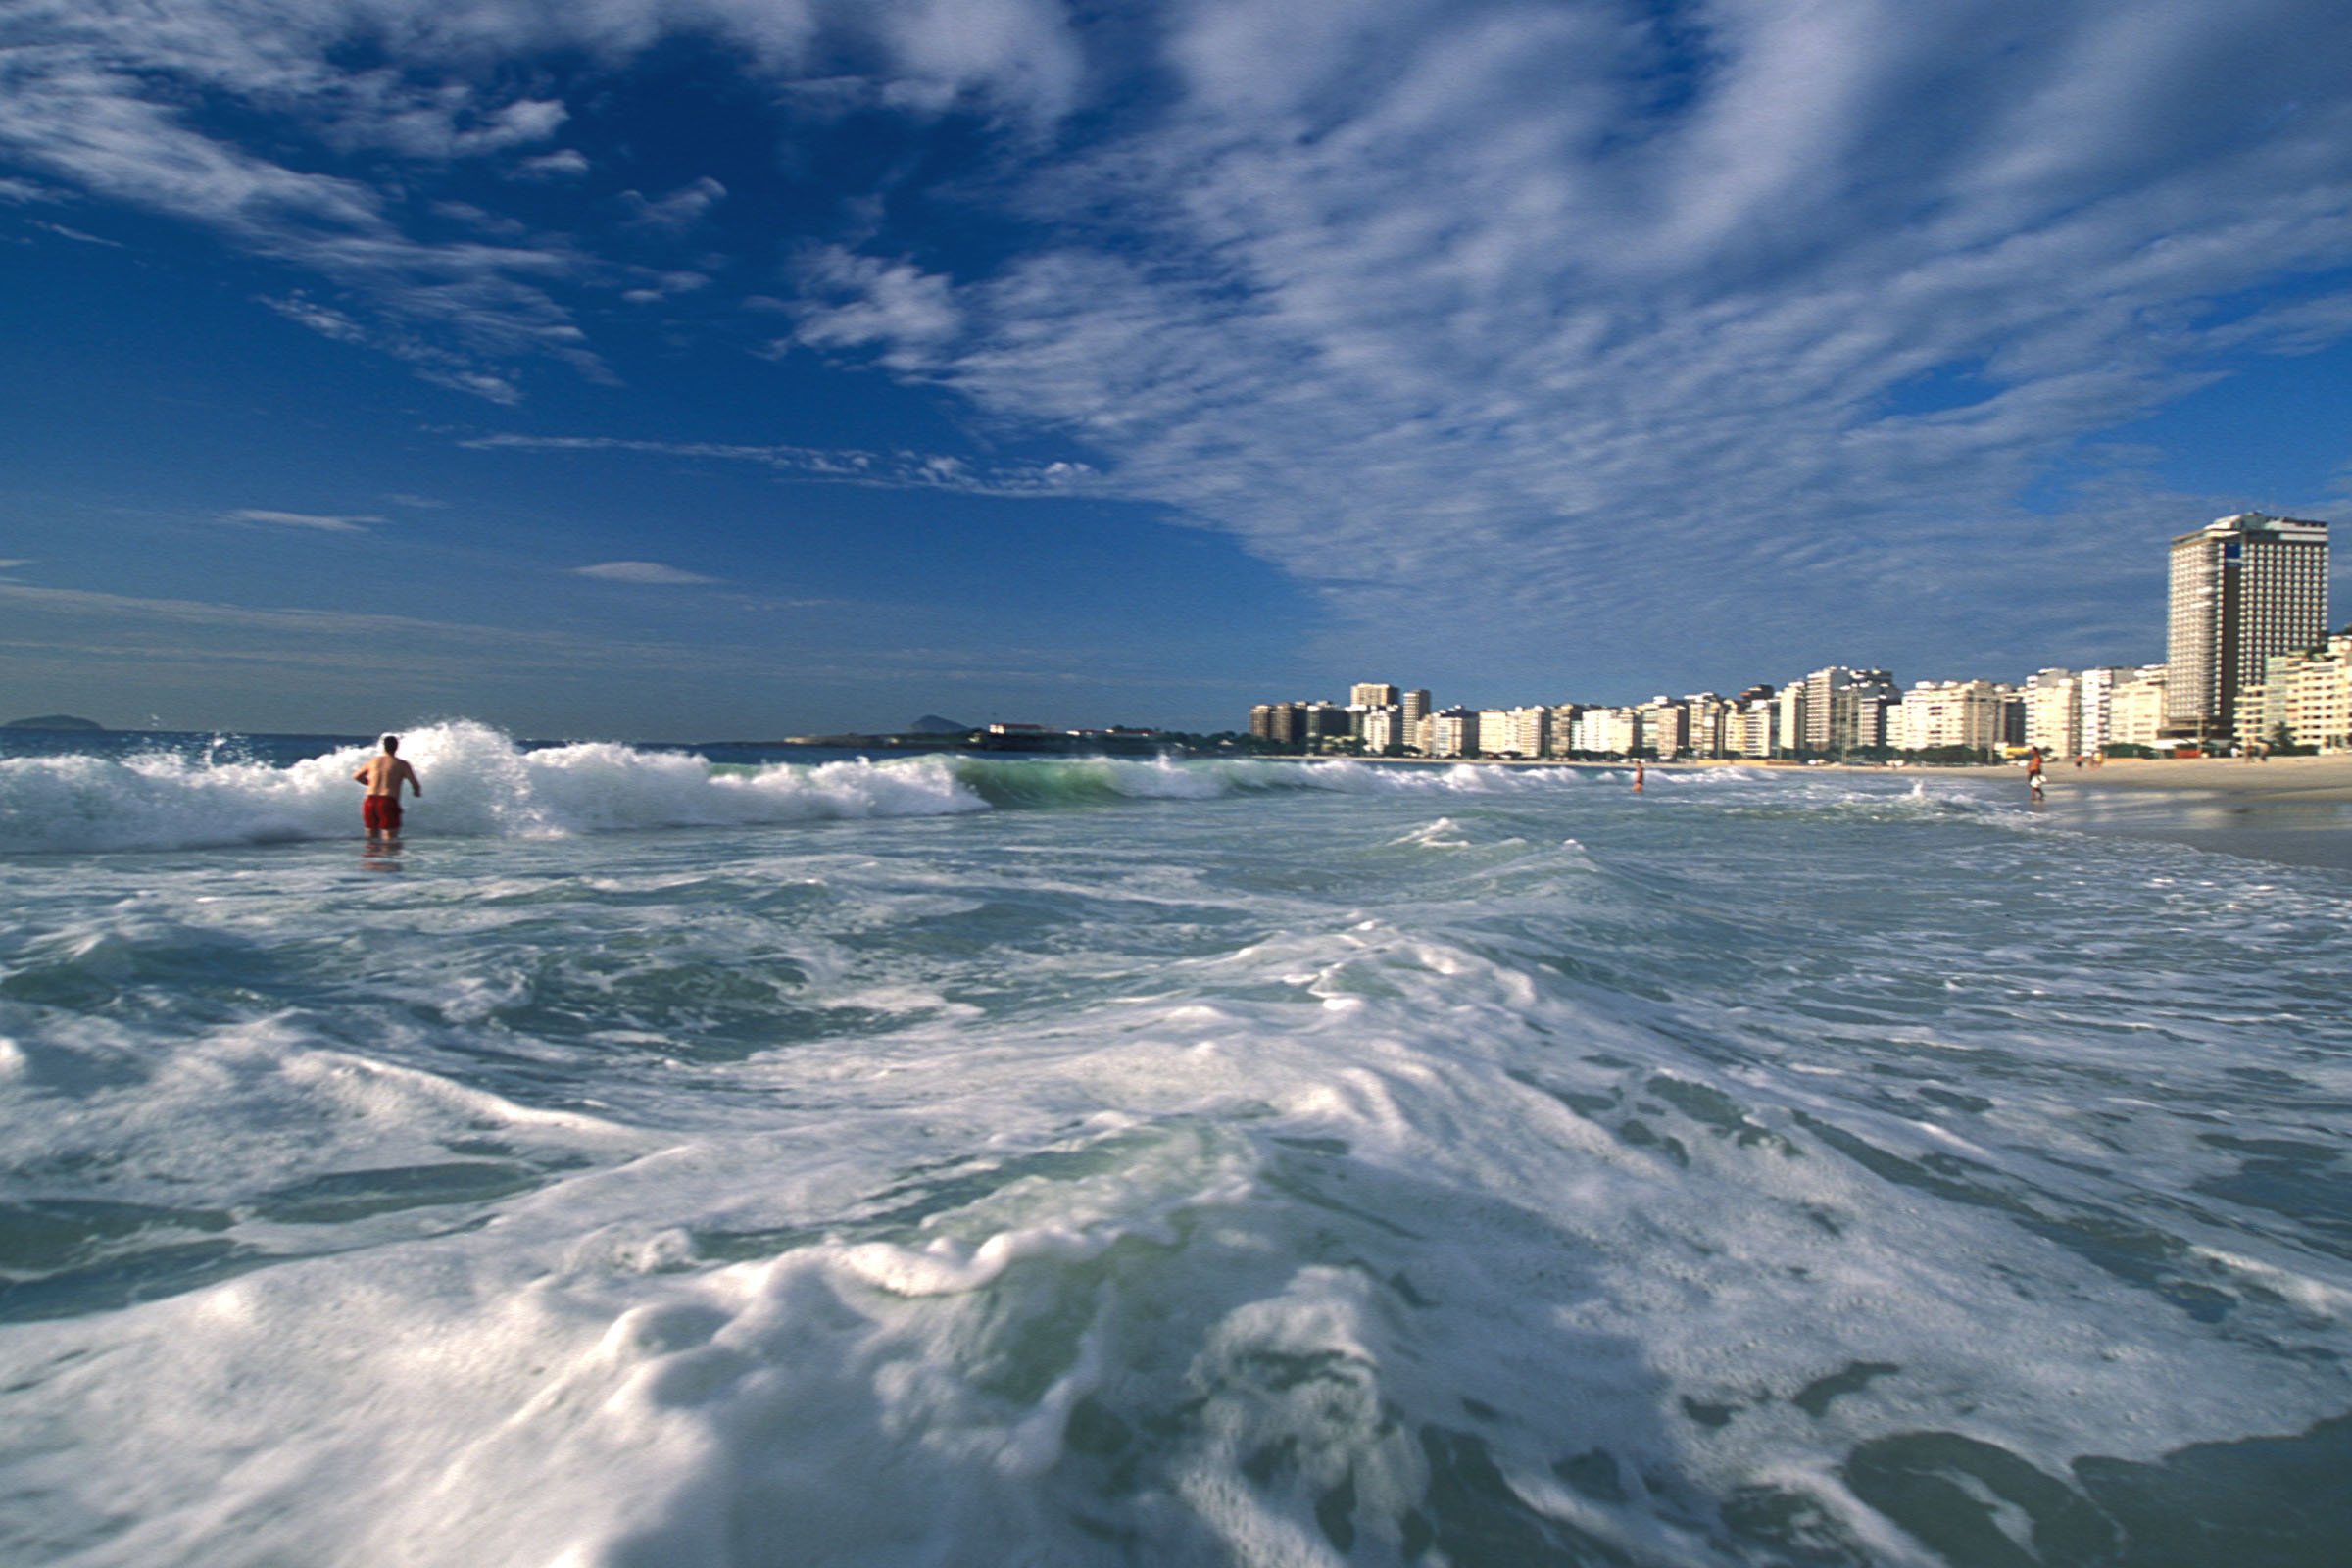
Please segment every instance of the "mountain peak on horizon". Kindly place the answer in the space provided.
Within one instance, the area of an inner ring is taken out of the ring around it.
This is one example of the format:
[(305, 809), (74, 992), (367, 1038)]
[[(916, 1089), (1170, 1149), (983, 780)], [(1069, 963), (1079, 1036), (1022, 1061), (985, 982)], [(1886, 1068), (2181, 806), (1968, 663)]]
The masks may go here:
[(921, 734), (964, 733), (975, 727), (932, 713), (927, 713), (906, 726), (905, 733)]

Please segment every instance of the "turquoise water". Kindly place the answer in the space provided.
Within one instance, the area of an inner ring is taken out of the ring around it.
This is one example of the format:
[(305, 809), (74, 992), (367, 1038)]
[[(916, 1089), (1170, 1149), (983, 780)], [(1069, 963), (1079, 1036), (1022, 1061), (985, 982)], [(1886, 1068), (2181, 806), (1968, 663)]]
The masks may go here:
[(475, 725), (409, 737), (427, 791), (396, 855), (362, 854), (352, 749), (329, 742), (49, 743), (0, 776), (0, 1561), (82, 1563), (2339, 1564), (2352, 1558), (2351, 874), (2095, 832), (1961, 786), (1844, 776), (1621, 773), (934, 758), (793, 764), (595, 746), (524, 750)]

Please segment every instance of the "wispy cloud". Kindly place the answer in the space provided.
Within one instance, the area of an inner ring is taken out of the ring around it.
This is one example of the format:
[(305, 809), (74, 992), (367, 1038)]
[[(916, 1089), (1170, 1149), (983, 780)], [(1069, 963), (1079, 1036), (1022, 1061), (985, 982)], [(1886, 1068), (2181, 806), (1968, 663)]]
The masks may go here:
[(384, 516), (368, 514), (320, 514), (263, 509), (237, 509), (221, 514), (222, 519), (242, 523), (269, 525), (336, 533), (359, 533), (387, 520)]
[(881, 488), (938, 490), (966, 494), (1016, 497), (1088, 493), (1102, 477), (1086, 464), (1063, 460), (1027, 464), (982, 466), (949, 455), (906, 452), (882, 453), (771, 445), (685, 442), (596, 436), (543, 436), (497, 434), (465, 439), (458, 444), (468, 449), (563, 453), (619, 453), (760, 465), (799, 479)]
[(688, 585), (713, 583), (715, 578), (654, 562), (633, 560), (609, 562), (569, 568), (573, 574), (613, 582), (646, 585)]
[[(800, 479), (975, 494), (1102, 494), (1159, 502), (1325, 592), (1346, 655), (1405, 662), (1488, 660), (1502, 676), (1562, 681), (1580, 654), (1704, 640), (1897, 661), (1910, 646), (2034, 644), (2055, 594), (2133, 593), (2167, 511), (2206, 500), (2161, 494), (2146, 471), (2095, 447), (2107, 433), (2227, 374), (2239, 356), (2314, 352), (2352, 337), (2341, 270), (2352, 265), (2352, 11), (2300, 0), (1975, 0), (1896, 9), (1884, 0), (1183, 0), (1152, 8), (1149, 22), (1050, 0), (450, 0), (387, 32), (375, 0), (321, 0), (293, 11), (192, 1), (40, 0), (0, 98), (0, 145), (13, 162), (57, 186), (174, 216), (298, 272), (271, 307), (324, 336), (395, 356), (432, 382), (511, 404), (532, 360), (601, 374), (580, 291), (634, 295), (639, 304), (724, 274), (699, 257), (660, 256), (653, 273), (503, 214), (474, 185), (532, 206), (588, 172), (570, 107), (527, 73), (478, 69), (571, 52), (613, 74), (682, 27), (710, 29), (777, 101), (916, 118), (959, 112), (979, 153), (956, 193), (986, 246), (897, 229), (879, 201), (849, 238), (770, 224), (761, 278), (774, 308), (734, 316), (749, 348), (870, 368), (950, 404), (978, 436), (1056, 442), (1083, 461), (1002, 466), (959, 456), (809, 447), (497, 435), (483, 449), (602, 451), (757, 464)], [(749, 224), (752, 204), (709, 177), (621, 197), (639, 253)], [(456, 240), (415, 188), (461, 162), (511, 179), (472, 182)], [(1943, 592), (1993, 562), (2066, 562), (2005, 594)], [(270, 134), (234, 139), (190, 107), (206, 101)], [(341, 46), (361, 37), (396, 57), (381, 69), (351, 70)], [(578, 194), (610, 225), (614, 198)]]
[(0, 559), (0, 570), (10, 570), (36, 564), (33, 560), (28, 558), (14, 558), (12, 559)]
[(31, 226), (78, 243), (108, 248), (124, 249), (122, 242), (89, 233), (67, 225), (43, 220), (35, 220)]
[(557, 151), (523, 160), (513, 172), (514, 178), (535, 180), (547, 180), (575, 178), (587, 172), (592, 166), (585, 155), (574, 149), (562, 149)]
[(696, 223), (726, 195), (725, 185), (706, 175), (659, 199), (649, 199), (636, 190), (623, 191), (620, 200), (630, 221), (643, 226), (680, 232)]
[[(1303, 14), (1209, 3), (1173, 6), (1164, 23), (1178, 86), (1148, 122), (1024, 179), (1017, 202), (1077, 235), (968, 278), (884, 255), (829, 260), (805, 295), (795, 341), (958, 393), (1011, 429), (1056, 429), (1102, 456), (1110, 486), (1217, 524), (1327, 594), (1352, 656), (1460, 663), (1460, 607), (1480, 606), (1479, 651), (1526, 679), (1574, 647), (1674, 642), (1890, 651), (1948, 636), (1965, 613), (2032, 646), (2035, 595), (1960, 599), (1937, 586), (1973, 560), (2025, 561), (2079, 540), (2092, 592), (2142, 570), (2146, 519), (2089, 508), (2052, 519), (2018, 501), (2085, 440), (2205, 383), (2237, 342), (2303, 348), (2352, 332), (2330, 302), (2232, 334), (2209, 329), (2209, 301), (2352, 261), (2352, 96), (2323, 61), (2352, 48), (2352, 16), (2272, 5), (2254, 22), (2179, 0), (2135, 11), (2128, 49), (2107, 7), (1986, 3), (1895, 24), (1878, 4), (1723, 4), (1689, 13), (1671, 35), (1642, 7), (1427, 6), (1400, 1)], [(1951, 366), (1974, 367), (1983, 395), (1933, 415), (1900, 412), (1906, 386)], [(2237, 102), (2190, 124), (2178, 104)]]

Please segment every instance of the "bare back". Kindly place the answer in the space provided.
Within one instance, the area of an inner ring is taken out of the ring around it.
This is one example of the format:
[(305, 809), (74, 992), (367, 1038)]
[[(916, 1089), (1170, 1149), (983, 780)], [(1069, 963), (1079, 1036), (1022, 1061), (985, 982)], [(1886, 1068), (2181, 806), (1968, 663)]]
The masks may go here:
[(367, 785), (367, 795), (398, 799), (402, 783), (406, 782), (416, 796), (421, 797), (421, 786), (413, 768), (404, 759), (388, 755), (379, 755), (369, 759), (353, 776)]

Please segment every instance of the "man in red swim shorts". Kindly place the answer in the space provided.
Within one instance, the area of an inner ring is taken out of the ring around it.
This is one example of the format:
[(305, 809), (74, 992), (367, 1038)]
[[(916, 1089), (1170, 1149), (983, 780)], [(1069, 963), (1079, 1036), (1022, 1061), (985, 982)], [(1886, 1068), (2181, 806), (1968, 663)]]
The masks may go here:
[(397, 756), (398, 736), (388, 734), (382, 737), (382, 753), (363, 765), (352, 777), (368, 787), (362, 814), (370, 842), (399, 837), (402, 818), (400, 788), (405, 780), (416, 797), (421, 797), (421, 784), (411, 764)]

